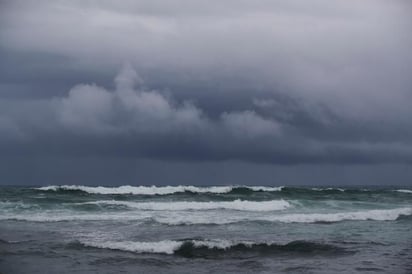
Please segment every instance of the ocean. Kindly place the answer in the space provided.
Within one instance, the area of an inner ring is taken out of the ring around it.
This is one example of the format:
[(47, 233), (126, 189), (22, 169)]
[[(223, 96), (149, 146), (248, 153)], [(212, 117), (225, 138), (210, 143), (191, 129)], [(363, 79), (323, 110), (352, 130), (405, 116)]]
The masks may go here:
[(0, 273), (247, 273), (412, 273), (412, 188), (362, 188), (222, 186), (205, 187), (191, 186), (141, 186), (95, 187), (68, 185), (40, 187), (0, 187)]

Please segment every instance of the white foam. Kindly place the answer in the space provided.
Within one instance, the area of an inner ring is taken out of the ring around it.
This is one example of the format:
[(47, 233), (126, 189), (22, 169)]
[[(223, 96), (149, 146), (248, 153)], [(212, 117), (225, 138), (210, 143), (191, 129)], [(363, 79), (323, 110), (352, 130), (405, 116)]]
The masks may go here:
[(175, 250), (176, 250), (182, 246), (183, 242), (167, 240), (156, 242), (136, 242), (130, 241), (116, 242), (112, 241), (100, 242), (95, 242), (91, 241), (87, 242), (80, 242), (86, 246), (100, 248), (118, 250), (134, 252), (139, 253), (156, 253), (173, 254)]
[(180, 202), (141, 202), (119, 201), (112, 200), (110, 201), (98, 201), (79, 203), (78, 204), (116, 205), (120, 205), (142, 210), (167, 211), (199, 210), (207, 210), (224, 209), (246, 211), (270, 211), (283, 210), (290, 207), (290, 203), (284, 200), (256, 201), (246, 201), (238, 199), (233, 201), (221, 201), (199, 202), (184, 201)]
[(412, 194), (412, 190), (406, 189), (399, 189), (394, 191), (402, 193), (407, 193)]
[(214, 186), (208, 187), (186, 186), (164, 186), (160, 187), (156, 186), (128, 186), (130, 185), (115, 187), (101, 187), (103, 186), (94, 187), (74, 185), (64, 185), (60, 186), (49, 186), (37, 188), (39, 190), (47, 191), (70, 190), (78, 190), (93, 194), (123, 194), (146, 195), (164, 195), (183, 192), (188, 191), (196, 193), (211, 193), (220, 194), (227, 193), (231, 191), (235, 188), (242, 187), (248, 188), (254, 191), (278, 191), (282, 190), (282, 187), (278, 187), (246, 186)]

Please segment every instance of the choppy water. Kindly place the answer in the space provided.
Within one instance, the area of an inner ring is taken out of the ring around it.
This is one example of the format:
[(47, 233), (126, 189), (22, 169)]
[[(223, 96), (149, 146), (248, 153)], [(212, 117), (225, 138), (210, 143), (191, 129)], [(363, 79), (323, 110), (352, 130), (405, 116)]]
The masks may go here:
[(226, 186), (206, 187), (184, 186), (154, 187), (134, 186), (108, 187), (65, 186), (49, 186), (38, 188), (26, 188), (6, 187), (0, 188), (0, 273), (117, 273), (121, 272), (142, 273), (246, 273), (250, 272), (273, 273), (412, 273), (412, 189), (366, 188), (315, 188)]

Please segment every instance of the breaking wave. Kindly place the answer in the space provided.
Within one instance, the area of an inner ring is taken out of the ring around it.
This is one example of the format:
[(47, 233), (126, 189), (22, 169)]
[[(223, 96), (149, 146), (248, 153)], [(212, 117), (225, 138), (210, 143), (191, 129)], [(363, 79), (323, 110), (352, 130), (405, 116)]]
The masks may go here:
[(205, 257), (231, 256), (244, 256), (250, 253), (255, 253), (261, 255), (268, 255), (280, 253), (315, 253), (333, 254), (347, 252), (344, 248), (333, 245), (306, 241), (294, 241), (286, 244), (266, 243), (260, 243), (249, 241), (209, 240), (192, 240), (166, 240), (155, 242), (145, 242), (123, 241), (119, 242), (111, 241), (98, 242), (94, 241), (79, 241), (71, 243), (71, 247), (77, 248), (80, 247), (88, 247), (124, 251), (138, 253), (143, 253), (172, 254), (185, 257)]
[(169, 214), (162, 213), (159, 215), (154, 215), (148, 211), (115, 213), (109, 213), (79, 214), (75, 212), (56, 212), (33, 214), (12, 214), (0, 216), (0, 220), (10, 220), (40, 222), (82, 221), (121, 221), (146, 222), (154, 222), (167, 225), (220, 225), (244, 222), (254, 222), (259, 221), (263, 222), (300, 223), (329, 223), (345, 221), (393, 221), (399, 218), (412, 215), (412, 208), (395, 208), (397, 209), (377, 210), (371, 210), (351, 212), (325, 213), (317, 213), (271, 214), (267, 215), (257, 214), (205, 214), (207, 211), (195, 212), (183, 211), (169, 212)]
[(402, 193), (407, 193), (412, 194), (412, 190), (406, 189), (399, 189), (394, 191)]
[(266, 192), (275, 194), (280, 193), (287, 195), (295, 195), (314, 194), (323, 192), (327, 194), (345, 195), (375, 193), (387, 193), (389, 192), (412, 193), (412, 190), (406, 189), (391, 190), (387, 189), (370, 189), (327, 187), (314, 187), (310, 188), (306, 187), (291, 187), (279, 186), (275, 187), (263, 186), (244, 186), (240, 185), (224, 186), (217, 186), (203, 187), (186, 185), (172, 186), (133, 186), (127, 185), (115, 187), (107, 187), (99, 186), (95, 187), (78, 185), (54, 185), (36, 188), (34, 189), (40, 191), (65, 192), (74, 193), (78, 192), (87, 194), (104, 195), (143, 195), (147, 196), (160, 195), (167, 195), (187, 193), (188, 194), (222, 194), (245, 195), (249, 195), (255, 193), (261, 193)]
[(173, 202), (141, 202), (119, 201), (114, 200), (108, 201), (98, 201), (78, 203), (78, 205), (92, 204), (97, 205), (125, 206), (131, 208), (143, 210), (166, 211), (198, 210), (205, 210), (224, 209), (244, 211), (270, 211), (283, 210), (290, 207), (290, 203), (284, 200), (259, 201), (247, 201), (238, 199), (233, 201), (225, 201), (217, 202), (213, 201), (207, 202), (193, 202), (189, 201)]
[(103, 186), (94, 187), (74, 185), (63, 185), (61, 186), (48, 186), (37, 188), (35, 189), (42, 191), (80, 191), (92, 194), (101, 194), (105, 195), (110, 194), (122, 194), (145, 195), (167, 195), (177, 193), (191, 192), (194, 193), (208, 193), (221, 194), (240, 191), (242, 190), (257, 191), (281, 191), (283, 187), (275, 187), (253, 186), (216, 186), (208, 187), (186, 186), (164, 186), (160, 187), (156, 186), (130, 186), (108, 187), (101, 187)]
[(396, 208), (398, 209), (377, 210), (373, 210), (350, 212), (326, 213), (310, 213), (306, 214), (302, 213), (290, 214), (284, 214), (264, 216), (249, 217), (239, 218), (233, 217), (229, 219), (222, 219), (218, 217), (212, 218), (209, 216), (193, 218), (187, 215), (173, 218), (174, 219), (166, 218), (154, 218), (157, 222), (170, 225), (185, 225), (208, 224), (226, 224), (251, 221), (276, 222), (287, 223), (331, 223), (345, 221), (393, 221), (402, 216), (408, 216), (412, 215), (412, 208)]

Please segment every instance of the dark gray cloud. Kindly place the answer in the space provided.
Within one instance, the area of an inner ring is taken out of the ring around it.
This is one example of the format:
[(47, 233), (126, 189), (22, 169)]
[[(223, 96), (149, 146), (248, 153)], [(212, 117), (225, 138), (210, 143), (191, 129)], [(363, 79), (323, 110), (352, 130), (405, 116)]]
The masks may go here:
[[(3, 100), (1, 115), (2, 144), (12, 153), (28, 149), (37, 153), (64, 154), (74, 153), (79, 156), (90, 156), (101, 155), (202, 161), (229, 160), (235, 159), (244, 161), (283, 164), (310, 163), (351, 163), (410, 162), (412, 158), (410, 138), (403, 138), (391, 133), (392, 139), (385, 135), (386, 128), (380, 129), (378, 124), (374, 125), (370, 123), (364, 128), (339, 116), (325, 106), (309, 106), (290, 100), (252, 98), (249, 109), (225, 111), (216, 117), (211, 117), (200, 108), (189, 101), (176, 102), (170, 93), (144, 88), (142, 80), (130, 65), (126, 65), (116, 77), (114, 90), (109, 90), (95, 84), (79, 84), (70, 89), (66, 96), (34, 100)], [(15, 147), (9, 147), (10, 143), (14, 143)]]
[[(31, 159), (77, 159), (102, 158), (101, 163), (125, 161), (130, 168), (137, 161), (149, 161), (153, 169), (163, 161), (173, 164), (209, 166), (240, 161), (237, 165), (245, 165), (255, 172), (262, 166), (273, 165), (293, 173), (287, 166), (330, 170), (330, 165), (374, 166), (376, 171), (381, 166), (409, 166), (412, 162), (412, 72), (411, 4), (407, 1), (355, 0), (267, 1), (214, 1), (206, 3), (179, 0), (161, 1), (22, 1), (1, 1), (0, 22), (0, 143), (2, 161), (15, 157)], [(45, 173), (44, 165), (40, 164), (38, 179)], [(122, 178), (134, 177), (125, 171)], [(13, 179), (13, 171), (6, 176)]]

